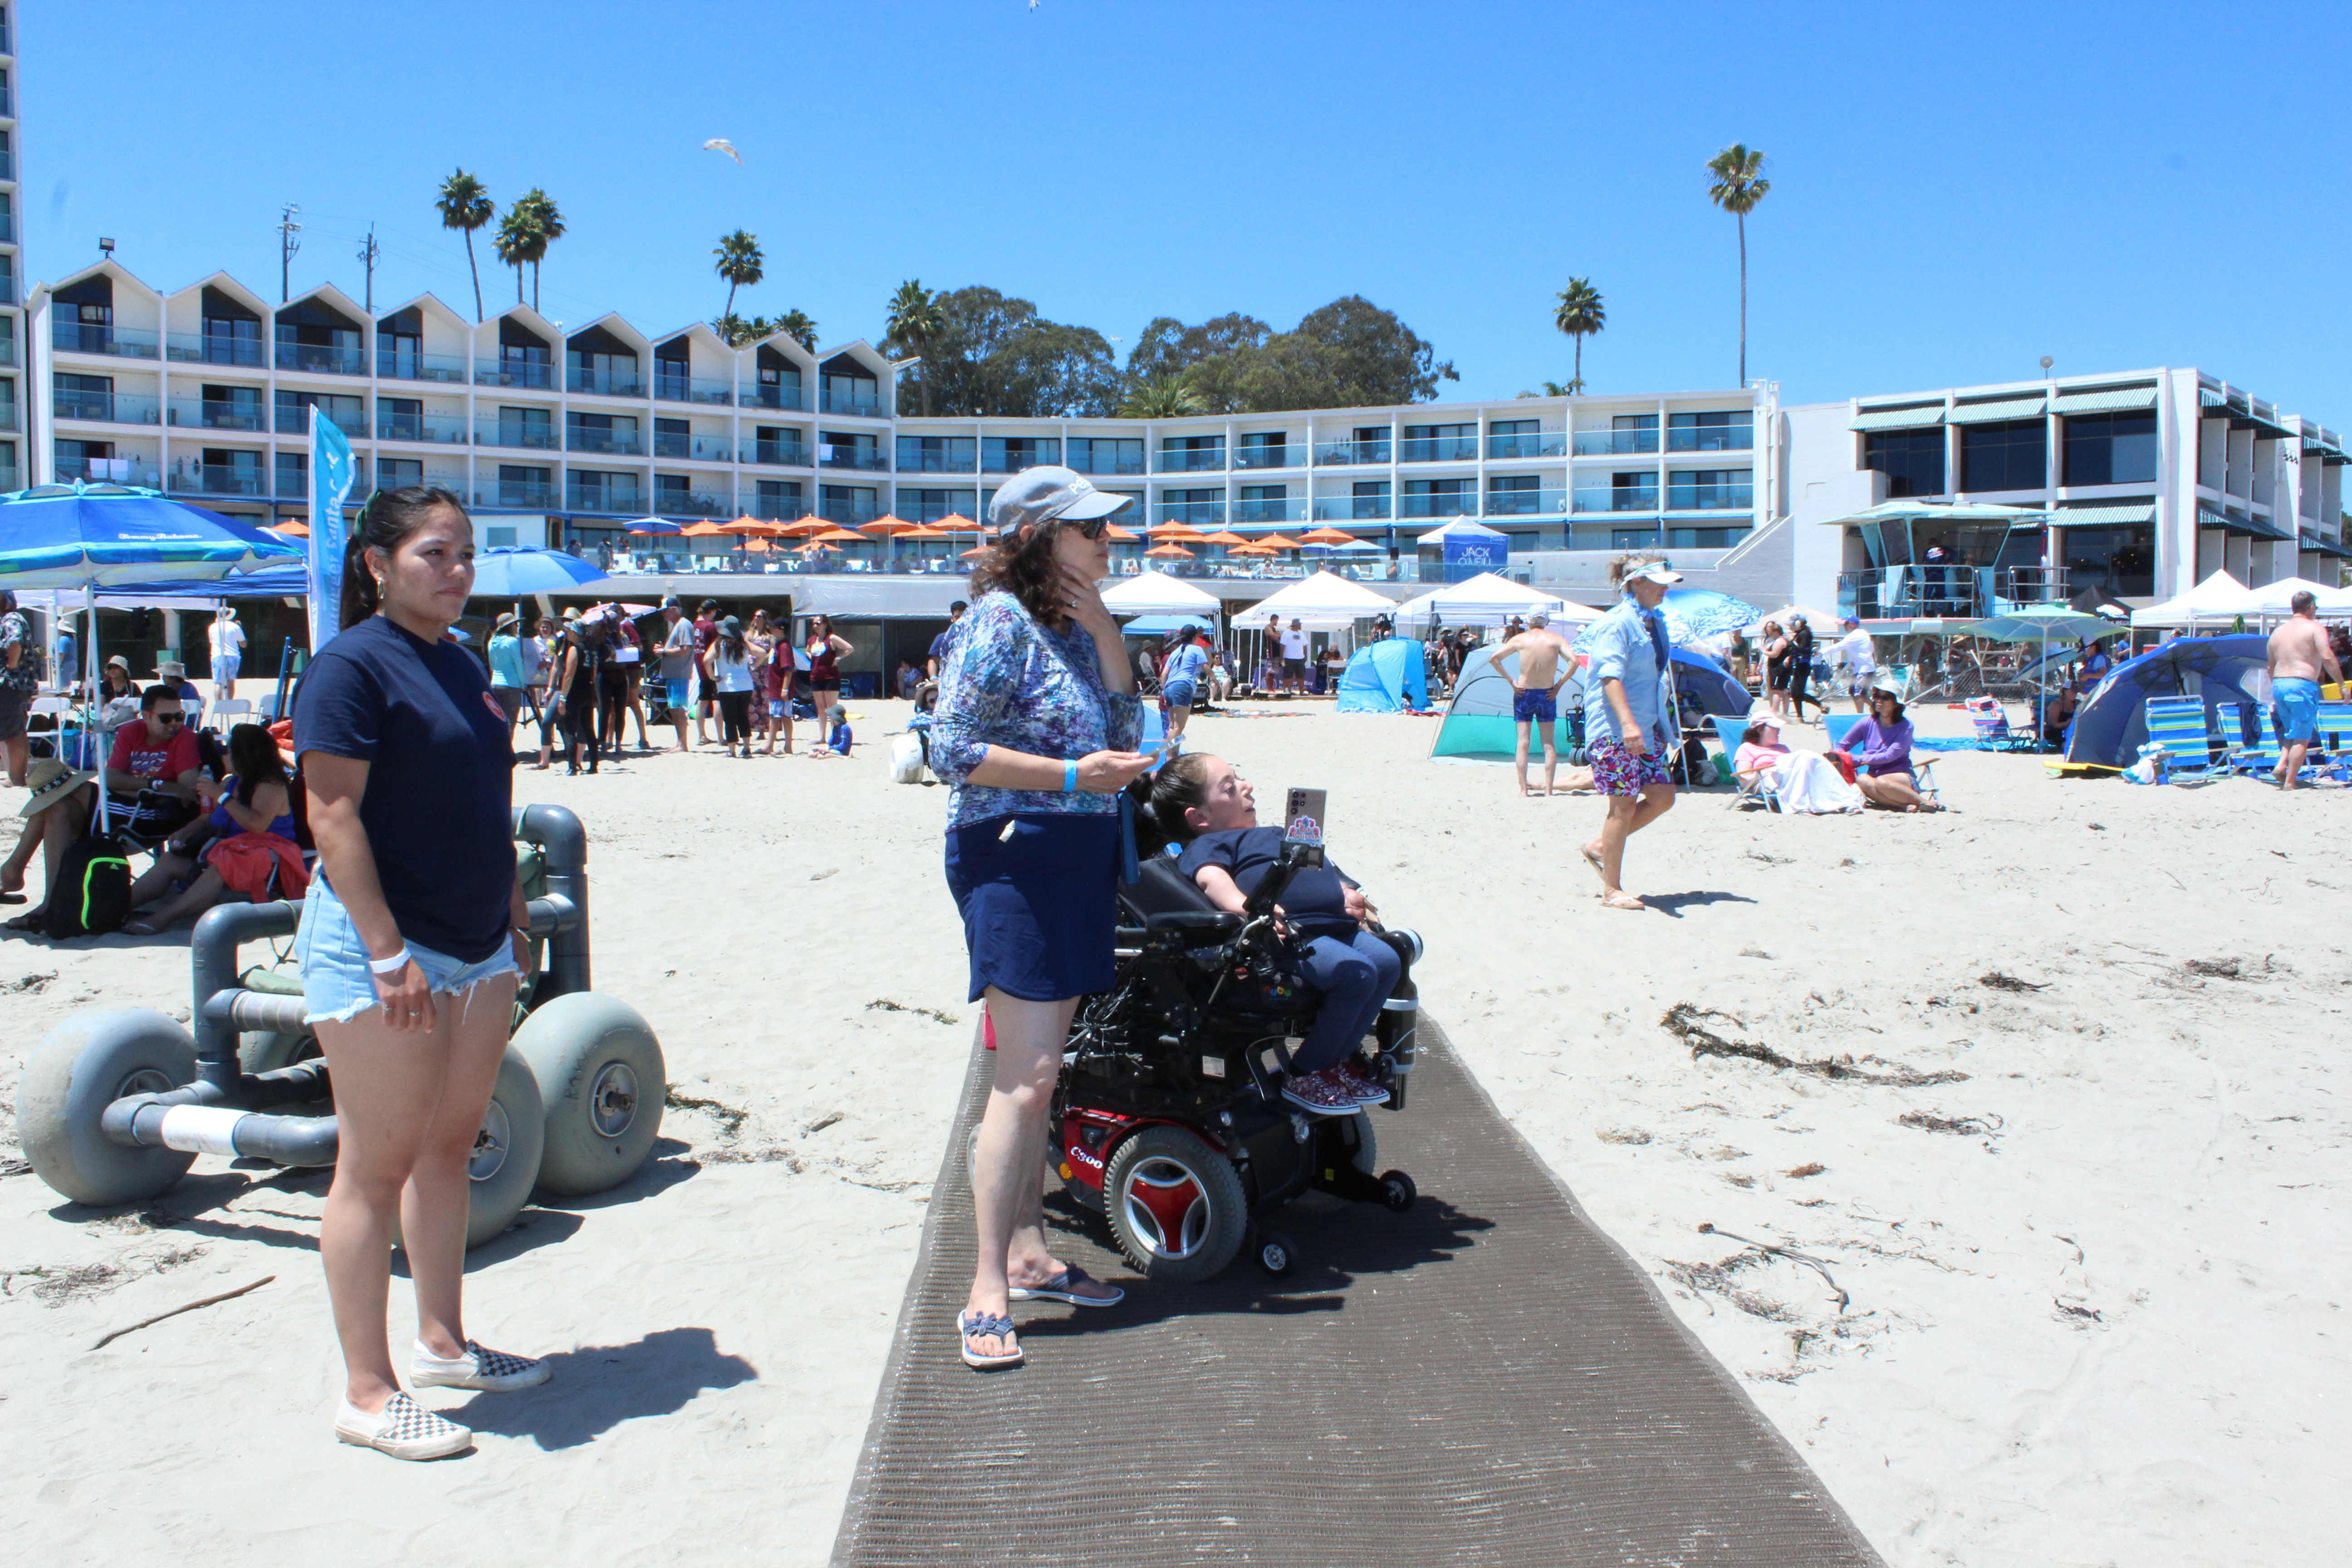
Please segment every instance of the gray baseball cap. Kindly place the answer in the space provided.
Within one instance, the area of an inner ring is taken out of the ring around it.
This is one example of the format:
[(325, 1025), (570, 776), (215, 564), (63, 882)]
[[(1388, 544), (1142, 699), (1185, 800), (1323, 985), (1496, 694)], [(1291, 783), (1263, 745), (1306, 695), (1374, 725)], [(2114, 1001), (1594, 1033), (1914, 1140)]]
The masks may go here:
[(1129, 504), (1132, 498), (1099, 491), (1090, 481), (1069, 468), (1049, 465), (1028, 468), (1013, 477), (998, 490), (991, 504), (991, 521), (1000, 537), (1010, 537), (1023, 528), (1056, 519), (1076, 521), (1104, 517)]

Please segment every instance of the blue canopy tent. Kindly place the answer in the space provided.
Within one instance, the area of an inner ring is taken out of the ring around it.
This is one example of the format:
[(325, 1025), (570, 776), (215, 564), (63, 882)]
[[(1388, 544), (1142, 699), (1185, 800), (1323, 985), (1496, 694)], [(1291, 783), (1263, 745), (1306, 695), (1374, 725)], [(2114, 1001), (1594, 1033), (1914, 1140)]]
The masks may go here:
[[(2113, 668), (2074, 718), (2066, 734), (2063, 756), (2067, 762), (2119, 769), (2135, 763), (2147, 739), (2145, 705), (2150, 696), (2192, 696), (2203, 699), (2210, 730), (2249, 742), (2259, 737), (2245, 731), (2249, 721), (2259, 726), (2266, 702), (2255, 694), (2267, 691), (2267, 637), (2253, 633), (2214, 637), (2177, 638)], [(2216, 710), (2234, 706), (2242, 711), (2224, 720)]]
[(1423, 646), (1416, 640), (1391, 637), (1360, 647), (1343, 670), (1338, 684), (1335, 710), (1339, 712), (1399, 712), (1407, 709), (1424, 710), (1428, 707)]

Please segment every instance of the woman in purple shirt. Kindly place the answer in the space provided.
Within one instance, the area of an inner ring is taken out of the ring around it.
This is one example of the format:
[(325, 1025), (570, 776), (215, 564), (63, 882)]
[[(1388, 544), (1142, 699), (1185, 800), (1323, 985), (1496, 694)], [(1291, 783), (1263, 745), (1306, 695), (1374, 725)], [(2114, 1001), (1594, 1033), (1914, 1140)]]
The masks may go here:
[(1856, 784), (1869, 803), (1887, 808), (1912, 812), (1941, 810), (1939, 805), (1920, 793), (1909, 763), (1914, 730), (1895, 693), (1879, 687), (1871, 692), (1871, 713), (1849, 734), (1844, 750), (1857, 766)]

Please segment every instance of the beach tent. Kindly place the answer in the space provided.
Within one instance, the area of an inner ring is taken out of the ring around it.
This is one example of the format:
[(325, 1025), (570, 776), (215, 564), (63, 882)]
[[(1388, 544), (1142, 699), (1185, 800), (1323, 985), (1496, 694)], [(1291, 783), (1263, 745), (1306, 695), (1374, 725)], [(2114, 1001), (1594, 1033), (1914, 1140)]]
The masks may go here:
[(1491, 572), (1406, 601), (1394, 612), (1399, 624), (1424, 625), (1433, 620), (1446, 626), (1500, 626), (1515, 615), (1523, 617), (1538, 610), (1549, 614), (1556, 625), (1578, 625), (1599, 617), (1600, 612), (1519, 584)]
[(1286, 623), (1296, 617), (1306, 629), (1334, 629), (1394, 612), (1395, 603), (1371, 590), (1326, 571), (1319, 571), (1306, 579), (1285, 587), (1239, 615), (1242, 622), (1261, 625), (1268, 615), (1277, 616)]
[[(1432, 747), (1432, 759), (1475, 763), (1511, 763), (1516, 756), (1516, 737), (1513, 715), (1517, 655), (1508, 655), (1497, 664), (1496, 645), (1475, 648), (1464, 664)], [(1569, 717), (1580, 700), (1570, 699), (1577, 683), (1573, 677), (1559, 696), (1553, 738), (1555, 749), (1564, 760), (1576, 742)], [(1540, 758), (1540, 739), (1532, 743)]]
[(2130, 622), (2136, 627), (2165, 627), (2192, 625), (2201, 621), (2228, 620), (2246, 612), (2251, 596), (2247, 589), (2225, 570), (2216, 572), (2183, 595), (2131, 614)]
[(1442, 547), (1448, 540), (1508, 540), (1507, 534), (1464, 517), (1459, 517), (1437, 528), (1417, 536), (1415, 542), (1417, 545)]
[(1160, 571), (1150, 571), (1127, 578), (1102, 592), (1105, 605), (1116, 616), (1156, 615), (1215, 614), (1220, 608), (1220, 600), (1201, 589)]
[(1341, 712), (1398, 712), (1406, 709), (1423, 710), (1428, 707), (1423, 645), (1415, 640), (1391, 637), (1359, 647), (1341, 674), (1337, 688), (1336, 710)]
[(2231, 704), (2252, 712), (2258, 726), (2268, 705), (2267, 638), (2256, 633), (2175, 639), (2115, 668), (2074, 718), (2066, 737), (2065, 761), (2118, 769), (2136, 762), (2147, 738), (2144, 704), (2150, 696), (2191, 696), (2204, 699), (2209, 726), (2233, 742), (2256, 738), (2244, 732), (2244, 716), (2218, 714), (2216, 708)]
[(2247, 614), (2279, 620), (2293, 616), (2292, 598), (2297, 592), (2309, 592), (2315, 596), (2316, 613), (2325, 616), (2352, 613), (2352, 591), (2298, 577), (2292, 577), (2247, 590), (2252, 606)]

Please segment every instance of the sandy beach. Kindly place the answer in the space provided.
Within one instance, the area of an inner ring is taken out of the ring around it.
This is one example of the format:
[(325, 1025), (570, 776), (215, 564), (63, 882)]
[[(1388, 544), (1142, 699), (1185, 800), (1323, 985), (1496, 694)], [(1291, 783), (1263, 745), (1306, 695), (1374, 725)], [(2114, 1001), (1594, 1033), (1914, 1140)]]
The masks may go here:
[[(2231, 782), (2198, 791), (2051, 781), (2034, 759), (1956, 752), (1937, 766), (1948, 815), (1786, 819), (1696, 794), (1633, 842), (1626, 884), (1660, 905), (1645, 915), (1603, 910), (1576, 849), (1601, 818), (1596, 798), (1517, 799), (1507, 770), (1425, 762), (1434, 721), (1281, 705), (1196, 720), (1191, 740), (1232, 759), (1260, 789), (1328, 788), (1332, 853), (1394, 922), (1423, 932), (1423, 1001), (1515, 1123), (1792, 1442), (1892, 1564), (2315, 1565), (2342, 1555), (2330, 1485), (2352, 1433), (2341, 1041), (2352, 971), (2343, 949), (2345, 795)], [(425, 1394), (481, 1434), (471, 1457), (413, 1467), (335, 1444), (329, 1427), (341, 1373), (314, 1247), (325, 1176), (201, 1158), (186, 1182), (144, 1210), (83, 1211), (21, 1172), (12, 1103), (24, 1053), (69, 1014), (100, 1005), (188, 1010), (186, 935), (0, 945), (0, 1492), (18, 1562), (105, 1564), (196, 1550), (248, 1564), (824, 1562), (856, 1458), (972, 1035), (960, 932), (938, 864), (944, 790), (891, 785), (882, 745), (906, 705), (866, 703), (851, 761), (628, 755), (595, 778), (519, 772), (516, 798), (569, 805), (589, 826), (596, 986), (643, 1011), (666, 1047), (673, 1103), (652, 1165), (612, 1194), (541, 1205), (470, 1258), (468, 1330), (488, 1344), (554, 1358), (554, 1383), (525, 1395)], [(90, 1348), (102, 1333), (268, 1275), (259, 1289)]]

